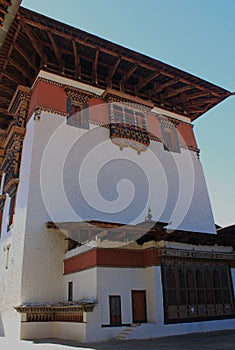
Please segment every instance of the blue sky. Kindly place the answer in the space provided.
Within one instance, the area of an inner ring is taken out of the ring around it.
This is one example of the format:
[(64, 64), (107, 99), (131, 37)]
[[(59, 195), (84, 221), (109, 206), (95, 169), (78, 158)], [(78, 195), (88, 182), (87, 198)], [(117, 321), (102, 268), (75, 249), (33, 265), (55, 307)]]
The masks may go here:
[[(229, 90), (235, 92), (235, 0), (230, 0), (142, 0), (46, 0), (22, 0), (22, 6), (94, 34), (172, 65)], [(193, 123), (198, 145), (201, 150), (201, 159), (211, 200), (215, 221), (218, 225), (225, 226), (235, 223), (235, 159), (234, 154), (235, 148), (234, 141), (235, 119), (235, 96), (232, 96), (206, 113)]]

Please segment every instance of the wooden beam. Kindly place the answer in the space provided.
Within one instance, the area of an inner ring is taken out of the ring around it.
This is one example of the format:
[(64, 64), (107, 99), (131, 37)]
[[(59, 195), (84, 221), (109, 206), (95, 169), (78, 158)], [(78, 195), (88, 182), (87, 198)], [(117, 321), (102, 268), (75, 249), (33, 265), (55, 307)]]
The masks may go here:
[(57, 61), (61, 67), (62, 62), (61, 64), (61, 54), (55, 41), (53, 34), (49, 31), (47, 31), (47, 34), (48, 36), (54, 51), (55, 56), (57, 60)]
[(117, 68), (121, 61), (121, 57), (118, 57), (115, 63), (109, 73), (108, 80), (108, 81), (110, 84), (111, 86), (112, 84), (112, 79), (117, 69)]
[(178, 89), (170, 89), (165, 93), (164, 93), (160, 96), (165, 100), (167, 100), (168, 99), (176, 96), (183, 93), (184, 92), (189, 90), (193, 88), (193, 85), (187, 85), (183, 87)]
[(198, 93), (194, 93), (191, 97), (190, 95), (190, 100), (197, 99), (201, 97), (206, 97), (210, 99), (212, 98), (212, 99), (216, 98), (214, 96), (210, 96), (209, 97), (208, 92), (204, 92), (200, 91)]
[(7, 57), (6, 55), (5, 60), (2, 70), (2, 72), (0, 74), (0, 83), (3, 76), (3, 72), (6, 70), (8, 63), (9, 57), (10, 57), (14, 47), (14, 45), (17, 39), (21, 26), (20, 22), (18, 22), (17, 26), (13, 39), (11, 43), (11, 45), (7, 53)]
[(9, 74), (5, 71), (4, 70), (1, 74), (7, 78), (7, 79), (12, 81), (13, 82), (17, 85), (19, 84), (19, 80), (15, 78)]
[(75, 72), (75, 78), (76, 78), (80, 79), (81, 77), (81, 71), (80, 58), (77, 52), (77, 46), (75, 41), (73, 39), (72, 43), (73, 47), (74, 60)]
[[(41, 58), (42, 60), (43, 58), (43, 51), (41, 46), (39, 45), (38, 40), (35, 36), (32, 30), (28, 27), (27, 26), (27, 21), (21, 14), (20, 16), (21, 24), (24, 31), (26, 35), (27, 35), (31, 42), (35, 50)], [(45, 31), (48, 31), (48, 27), (47, 30)]]
[(206, 99), (202, 99), (204, 100), (195, 101), (197, 102), (193, 101), (186, 101), (189, 103), (184, 103), (182, 104), (184, 109), (187, 111), (188, 107), (189, 108), (191, 112), (195, 106), (196, 109), (198, 107), (200, 110), (200, 106), (204, 106), (204, 108), (209, 108), (206, 106), (214, 105), (215, 103), (215, 101), (209, 101)]
[(174, 80), (167, 81), (165, 84), (158, 85), (158, 88), (156, 88), (152, 89), (152, 96), (156, 95), (162, 92), (162, 91), (168, 87), (169, 87), (177, 83), (179, 81), (176, 79)]
[(35, 71), (37, 71), (37, 67), (35, 65), (32, 60), (32, 57), (29, 57), (26, 52), (26, 51), (21, 48), (18, 44), (14, 44), (14, 48), (24, 59), (31, 68)]
[(155, 70), (155, 72), (151, 74), (148, 78), (144, 79), (138, 84), (136, 88), (137, 90), (137, 91), (141, 89), (149, 83), (154, 79), (160, 75), (162, 73), (158, 71), (156, 72)]
[(139, 64), (135, 64), (123, 77), (123, 84), (124, 84), (128, 81), (131, 76), (139, 66)]
[(5, 97), (1, 96), (0, 99), (1, 104), (3, 102), (5, 104), (9, 104), (10, 102), (12, 100)]
[[(118, 56), (129, 62), (136, 64), (136, 61), (139, 61), (139, 65), (153, 72), (156, 71), (156, 61), (152, 62), (155, 64), (149, 63), (145, 63), (140, 61), (140, 54), (136, 53), (136, 57), (130, 57), (122, 53), (117, 54), (117, 45), (111, 43), (110, 46), (116, 49), (114, 50), (111, 49), (113, 48), (103, 47), (99, 44), (94, 43), (94, 37), (92, 42), (81, 38), (81, 36), (77, 35), (77, 38), (73, 39), (77, 42), (84, 45), (95, 49), (99, 49), (101, 51), (113, 56)], [(182, 82), (186, 84), (192, 84), (192, 80), (186, 78), (180, 77), (177, 73), (174, 74), (168, 71), (164, 67), (168, 65), (166, 65), (161, 63), (160, 69), (162, 69), (161, 74), (165, 75), (165, 76), (173, 79), (177, 79)], [(66, 39), (71, 40), (71, 37), (74, 37), (74, 32), (71, 31), (71, 34), (63, 32), (55, 28), (50, 28), (50, 31), (54, 34), (58, 35)], [(49, 30), (47, 26), (29, 19), (25, 18), (24, 21), (29, 25), (40, 29), (45, 31)], [(194, 85), (195, 88), (208, 91), (208, 89), (196, 82)], [(223, 91), (219, 92), (211, 91), (211, 94), (221, 97), (221, 93), (223, 96)], [(195, 81), (196, 80), (200, 81), (200, 79), (193, 77)], [(124, 51), (124, 48), (119, 48)], [(212, 85), (209, 82), (208, 85)], [(79, 30), (78, 31), (79, 34)]]
[(28, 69), (26, 69), (21, 65), (11, 58), (9, 58), (9, 63), (13, 66), (27, 79), (32, 80), (32, 77), (27, 70)]
[(93, 82), (96, 86), (98, 84), (97, 77), (97, 70), (98, 60), (99, 54), (99, 50), (96, 50), (95, 58), (93, 62), (93, 73), (92, 71), (93, 77)]

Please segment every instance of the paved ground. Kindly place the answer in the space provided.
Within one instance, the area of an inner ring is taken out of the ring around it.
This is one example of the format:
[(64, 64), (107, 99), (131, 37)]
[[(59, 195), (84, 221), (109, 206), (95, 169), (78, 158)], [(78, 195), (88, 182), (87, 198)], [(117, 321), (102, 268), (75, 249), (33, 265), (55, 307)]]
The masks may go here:
[(17, 350), (164, 350), (199, 350), (203, 349), (208, 350), (235, 350), (235, 330), (233, 331), (213, 332), (209, 333), (188, 335), (184, 336), (178, 336), (146, 340), (113, 341), (98, 343), (83, 344), (72, 341), (59, 341), (52, 339), (48, 339), (37, 341), (22, 341), (14, 342), (10, 340), (6, 340), (5, 338), (0, 338), (0, 350), (6, 350), (10, 349)]

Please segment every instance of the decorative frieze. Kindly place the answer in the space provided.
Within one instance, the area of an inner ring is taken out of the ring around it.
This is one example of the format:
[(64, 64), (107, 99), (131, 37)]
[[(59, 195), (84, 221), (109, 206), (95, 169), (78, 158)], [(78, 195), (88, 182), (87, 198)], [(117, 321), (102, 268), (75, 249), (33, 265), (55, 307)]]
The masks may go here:
[(133, 108), (136, 108), (141, 110), (145, 112), (150, 112), (152, 108), (153, 110), (154, 105), (151, 101), (143, 100), (139, 98), (134, 96), (128, 95), (119, 91), (111, 89), (112, 88), (107, 88), (102, 95), (102, 97), (105, 101), (109, 103), (113, 103), (117, 102), (121, 104), (124, 104)]
[(72, 101), (81, 104), (87, 103), (91, 97), (97, 97), (94, 93), (77, 88), (74, 88), (70, 86), (65, 86), (64, 89), (66, 91), (67, 97), (71, 98)]
[(3, 193), (8, 193), (9, 195), (14, 197), (16, 193), (19, 180), (19, 173), (21, 157), (23, 142), (25, 134), (26, 122), (28, 108), (31, 92), (29, 88), (19, 85), (13, 97), (8, 109), (8, 113), (13, 116), (13, 120), (9, 125), (4, 136), (4, 141), (2, 145), (3, 153), (2, 162), (0, 168), (1, 171), (5, 173), (5, 180), (3, 188)]

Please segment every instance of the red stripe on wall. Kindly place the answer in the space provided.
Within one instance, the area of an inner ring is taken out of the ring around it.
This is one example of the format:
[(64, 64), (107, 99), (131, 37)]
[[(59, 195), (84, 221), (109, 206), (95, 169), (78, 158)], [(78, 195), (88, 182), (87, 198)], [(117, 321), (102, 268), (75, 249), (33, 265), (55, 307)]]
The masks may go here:
[(67, 274), (77, 272), (91, 268), (100, 266), (101, 267), (112, 267), (135, 268), (142, 268), (150, 266), (160, 265), (160, 257), (158, 254), (158, 250), (154, 248), (150, 248), (142, 251), (123, 249), (112, 249), (96, 248), (89, 251), (64, 260), (64, 274)]

